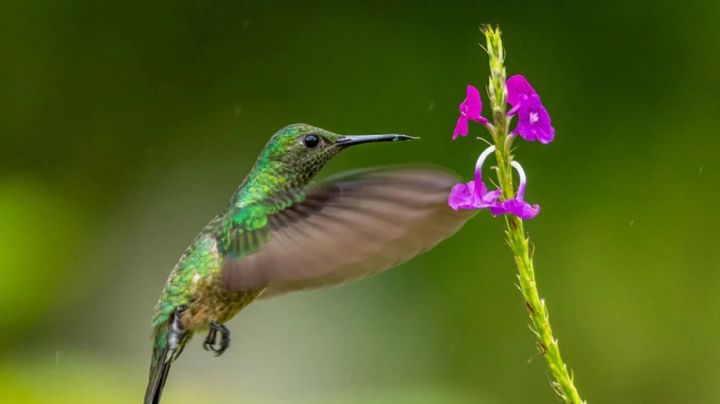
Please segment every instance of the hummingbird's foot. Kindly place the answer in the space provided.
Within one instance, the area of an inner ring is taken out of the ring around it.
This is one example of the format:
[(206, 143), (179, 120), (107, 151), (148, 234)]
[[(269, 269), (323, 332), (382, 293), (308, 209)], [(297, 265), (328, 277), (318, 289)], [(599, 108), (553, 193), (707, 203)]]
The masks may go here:
[[(203, 344), (204, 349), (208, 351), (212, 351), (216, 356), (220, 356), (228, 347), (230, 342), (230, 331), (223, 325), (214, 321), (209, 323), (209, 332)], [(220, 340), (218, 340), (218, 331), (220, 334)]]

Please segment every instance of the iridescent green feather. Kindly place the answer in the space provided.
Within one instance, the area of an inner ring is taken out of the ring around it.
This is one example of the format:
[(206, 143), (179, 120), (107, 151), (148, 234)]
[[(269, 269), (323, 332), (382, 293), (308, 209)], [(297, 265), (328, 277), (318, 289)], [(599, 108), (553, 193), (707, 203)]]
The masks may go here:
[(218, 236), (221, 252), (225, 256), (231, 259), (235, 259), (250, 255), (262, 247), (268, 240), (269, 235), (268, 220), (269, 216), (285, 210), (304, 200), (304, 193), (300, 191), (285, 191), (261, 203), (253, 203), (240, 208), (233, 208), (226, 215), (226, 219), (222, 226), (222, 230)]
[(193, 290), (191, 286), (195, 279), (201, 279), (212, 273), (218, 273), (221, 268), (221, 260), (217, 248), (217, 244), (213, 236), (205, 232), (196, 238), (192, 245), (188, 248), (170, 276), (156, 308), (156, 314), (153, 320), (153, 325), (157, 326), (168, 320), (169, 316), (177, 307), (187, 304), (192, 298)]
[[(192, 287), (193, 280), (199, 278), (203, 279), (209, 275), (216, 275), (221, 271), (223, 257), (238, 258), (251, 254), (259, 249), (268, 241), (268, 216), (284, 210), (304, 199), (304, 193), (300, 191), (281, 191), (275, 196), (260, 203), (250, 203), (240, 207), (232, 206), (223, 214), (214, 219), (187, 250), (171, 274), (157, 307), (153, 325), (156, 326), (166, 321), (175, 308), (188, 303), (192, 299), (194, 291)], [(239, 194), (237, 199), (249, 201), (244, 192)]]

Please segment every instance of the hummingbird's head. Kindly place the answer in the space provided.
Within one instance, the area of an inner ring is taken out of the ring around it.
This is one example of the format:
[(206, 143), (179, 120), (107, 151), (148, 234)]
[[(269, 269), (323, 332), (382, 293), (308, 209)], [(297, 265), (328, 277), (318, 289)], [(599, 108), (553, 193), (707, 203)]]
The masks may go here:
[(411, 136), (395, 134), (363, 135), (354, 136), (337, 134), (320, 128), (305, 124), (291, 124), (280, 130), (271, 137), (261, 156), (261, 160), (275, 163), (275, 168), (280, 169), (286, 173), (296, 173), (302, 175), (307, 181), (311, 178), (335, 155), (345, 148), (364, 143), (410, 140), (417, 139)]

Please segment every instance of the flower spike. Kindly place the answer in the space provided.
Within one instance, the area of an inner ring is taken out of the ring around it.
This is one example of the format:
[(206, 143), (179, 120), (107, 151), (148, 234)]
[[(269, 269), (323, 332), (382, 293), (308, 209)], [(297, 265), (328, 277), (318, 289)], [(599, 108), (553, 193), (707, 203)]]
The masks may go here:
[[(489, 208), (492, 215), (504, 215), (506, 241), (512, 251), (518, 272), (517, 283), (530, 316), (531, 328), (537, 339), (537, 344), (552, 376), (551, 385), (566, 404), (587, 404), (581, 399), (573, 380), (573, 374), (562, 358), (557, 339), (553, 333), (545, 300), (539, 295), (533, 261), (533, 247), (524, 228), (524, 220), (533, 218), (539, 214), (541, 206), (524, 201), (527, 184), (525, 170), (512, 156), (514, 138), (519, 136), (527, 140), (545, 144), (553, 141), (555, 131), (551, 124), (549, 115), (536, 91), (521, 74), (506, 78), (505, 53), (499, 28), (486, 25), (481, 28), (486, 40), (485, 50), (489, 57), (490, 76), (487, 88), (492, 122), (483, 121), (494, 145), (485, 149), (478, 158), (475, 168), (474, 177), (471, 181), (455, 185), (448, 197), (448, 203), (453, 210)], [(466, 98), (460, 106), (460, 114), (452, 137), (467, 136), (469, 122), (473, 117), (479, 119), (482, 105), (477, 89), (468, 85)], [(495, 168), (498, 188), (489, 192), (483, 181), (482, 167), (489, 155), (494, 153), (498, 164)], [(518, 172), (519, 182), (514, 180), (513, 170)], [(516, 124), (514, 128), (509, 127), (515, 116)]]

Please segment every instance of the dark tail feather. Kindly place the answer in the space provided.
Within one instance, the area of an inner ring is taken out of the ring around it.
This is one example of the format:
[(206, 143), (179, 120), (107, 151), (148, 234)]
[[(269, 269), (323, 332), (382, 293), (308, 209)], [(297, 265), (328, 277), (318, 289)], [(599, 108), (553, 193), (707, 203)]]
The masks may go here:
[(150, 380), (146, 391), (145, 392), (145, 404), (159, 404), (162, 393), (168, 373), (170, 373), (170, 361), (163, 361), (152, 368), (152, 372), (150, 375)]
[(149, 382), (147, 387), (144, 404), (159, 404), (162, 392), (170, 369), (171, 363), (170, 361), (163, 361), (150, 370), (152, 371)]
[(172, 361), (168, 354), (169, 350), (167, 342), (168, 329), (167, 324), (162, 324), (155, 330), (153, 354), (151, 362), (150, 373), (144, 401), (144, 404), (159, 404), (162, 392), (167, 379)]

